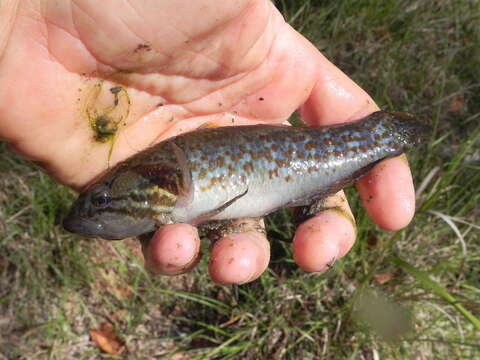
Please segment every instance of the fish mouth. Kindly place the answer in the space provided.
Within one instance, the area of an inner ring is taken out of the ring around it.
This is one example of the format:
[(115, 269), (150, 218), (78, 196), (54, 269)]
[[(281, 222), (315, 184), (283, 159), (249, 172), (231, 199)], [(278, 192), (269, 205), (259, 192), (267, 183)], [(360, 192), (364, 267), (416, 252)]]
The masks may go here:
[(63, 228), (69, 232), (79, 234), (90, 237), (99, 236), (103, 233), (104, 228), (103, 224), (99, 222), (77, 216), (67, 216), (63, 221)]
[(146, 219), (135, 224), (129, 224), (122, 221), (111, 224), (108, 222), (101, 221), (98, 219), (94, 220), (77, 215), (68, 215), (63, 221), (63, 228), (69, 232), (78, 234), (89, 237), (99, 237), (108, 240), (121, 240), (130, 237), (135, 236), (154, 231), (156, 228), (154, 221), (149, 219)]

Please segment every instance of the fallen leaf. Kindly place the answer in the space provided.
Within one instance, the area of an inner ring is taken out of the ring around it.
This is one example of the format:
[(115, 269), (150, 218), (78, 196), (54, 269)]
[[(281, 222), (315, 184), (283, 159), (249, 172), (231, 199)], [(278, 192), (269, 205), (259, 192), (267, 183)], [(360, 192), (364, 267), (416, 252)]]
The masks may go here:
[(453, 112), (457, 112), (463, 109), (465, 102), (464, 97), (461, 95), (455, 95), (451, 100), (449, 106), (449, 111)]
[(119, 355), (123, 353), (126, 349), (124, 344), (118, 337), (115, 333), (113, 325), (105, 322), (100, 324), (99, 328), (90, 330), (90, 334), (92, 341), (96, 343), (100, 348), (104, 352), (115, 355)]
[(390, 273), (382, 273), (374, 275), (374, 278), (377, 283), (381, 285), (386, 283), (386, 282), (390, 281), (393, 276), (393, 273), (389, 272)]

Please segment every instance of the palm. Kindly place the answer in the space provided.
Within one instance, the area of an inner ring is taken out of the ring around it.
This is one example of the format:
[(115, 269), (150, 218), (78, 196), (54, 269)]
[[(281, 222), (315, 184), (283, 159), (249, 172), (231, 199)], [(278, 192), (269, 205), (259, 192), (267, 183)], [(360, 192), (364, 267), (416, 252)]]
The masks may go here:
[[(204, 123), (219, 125), (243, 124), (270, 121), (284, 121), (308, 96), (314, 84), (314, 65), (304, 61), (312, 49), (304, 43), (284, 42), (281, 38), (292, 36), (293, 30), (285, 25), (280, 16), (262, 1), (232, 9), (218, 3), (200, 11), (190, 3), (180, 18), (161, 19), (162, 10), (155, 3), (138, 9), (125, 5), (116, 5), (116, 11), (110, 13), (92, 3), (72, 1), (61, 5), (47, 3), (40, 19), (33, 23), (34, 9), (23, 4), (10, 40), (17, 45), (15, 49), (7, 47), (1, 70), (0, 92), (6, 101), (0, 110), (3, 115), (2, 131), (17, 144), (19, 149), (29, 156), (38, 159), (57, 179), (74, 187), (80, 187), (104, 170), (110, 164), (117, 162), (166, 137), (195, 128)], [(203, 11), (201, 24), (181, 22), (185, 17), (194, 16)], [(94, 117), (107, 118), (111, 122), (99, 130)], [(220, 19), (217, 15), (218, 6), (224, 6), (226, 11)], [(117, 95), (109, 90), (120, 85), (122, 89)], [(28, 52), (18, 52), (18, 46), (29, 48)], [(178, 22), (183, 24), (181, 28), (172, 30)], [(117, 128), (115, 139), (108, 137)], [(95, 140), (96, 135), (104, 140), (113, 140), (101, 142)], [(254, 12), (253, 6), (264, 7)], [(71, 16), (64, 16), (70, 10)]]

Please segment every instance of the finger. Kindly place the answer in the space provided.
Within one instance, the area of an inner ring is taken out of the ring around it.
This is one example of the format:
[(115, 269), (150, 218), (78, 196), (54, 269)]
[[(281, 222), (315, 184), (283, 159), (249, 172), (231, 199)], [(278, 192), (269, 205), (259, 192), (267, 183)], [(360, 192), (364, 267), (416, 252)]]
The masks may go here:
[(300, 267), (307, 271), (316, 272), (326, 270), (328, 266), (338, 259), (344, 256), (352, 247), (356, 237), (356, 229), (354, 219), (343, 191), (342, 191), (326, 199), (324, 206), (326, 209), (303, 223), (298, 227), (293, 241), (293, 255), (295, 260)]
[(301, 108), (301, 115), (303, 120), (310, 125), (326, 125), (357, 120), (379, 109), (378, 107), (368, 94), (339, 69), (330, 62), (322, 55), (318, 53), (318, 67), (317, 80), (308, 99)]
[[(415, 196), (411, 173), (407, 161), (398, 159), (387, 159), (379, 164), (365, 177), (358, 182), (357, 188), (369, 214), (378, 225), (389, 230), (396, 230), (407, 225), (413, 216), (415, 209)], [(357, 120), (379, 109), (368, 94), (319, 53), (318, 58), (318, 70), (317, 81), (308, 99), (302, 107), (301, 112), (304, 121), (313, 125), (326, 125)]]
[[(243, 284), (255, 280), (264, 272), (268, 265), (270, 257), (270, 245), (264, 233), (257, 230), (258, 224), (257, 219), (245, 219), (241, 227), (243, 232), (231, 233), (224, 236), (215, 242), (211, 250), (211, 258), (209, 264), (209, 272), (214, 282), (221, 284)], [(244, 231), (249, 228), (248, 223), (245, 227), (245, 221), (251, 224), (250, 231)], [(263, 227), (263, 220), (260, 225)]]
[(384, 229), (393, 231), (398, 230), (406, 226), (411, 220), (414, 214), (415, 208), (415, 193), (411, 174), (406, 156), (402, 156), (384, 161), (378, 164), (365, 176), (358, 181), (356, 185), (364, 206), (372, 218), (374, 218), (377, 224)]
[(153, 236), (144, 248), (144, 254), (147, 269), (153, 273), (167, 275), (177, 275), (188, 271), (194, 267), (198, 262), (200, 258), (200, 239), (196, 228), (188, 224), (174, 224), (172, 225), (166, 225), (160, 228)]

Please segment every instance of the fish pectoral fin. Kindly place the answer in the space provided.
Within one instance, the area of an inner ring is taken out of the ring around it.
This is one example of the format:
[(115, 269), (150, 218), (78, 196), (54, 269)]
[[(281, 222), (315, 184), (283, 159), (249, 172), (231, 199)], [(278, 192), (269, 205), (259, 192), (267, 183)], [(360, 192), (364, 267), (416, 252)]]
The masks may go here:
[(182, 149), (172, 141), (170, 144), (177, 160), (181, 173), (182, 178), (178, 196), (176, 206), (181, 208), (185, 208), (192, 204), (194, 199), (194, 194), (192, 182), (192, 176), (184, 150)]
[(206, 221), (221, 213), (222, 212), (238, 200), (244, 196), (248, 193), (248, 186), (247, 189), (242, 193), (229, 200), (223, 204), (216, 208), (203, 214), (202, 214), (191, 221), (191, 224), (196, 225)]
[(247, 189), (242, 193), (236, 196), (219, 207), (211, 211), (216, 215), (217, 215), (223, 211), (248, 193), (248, 186)]

